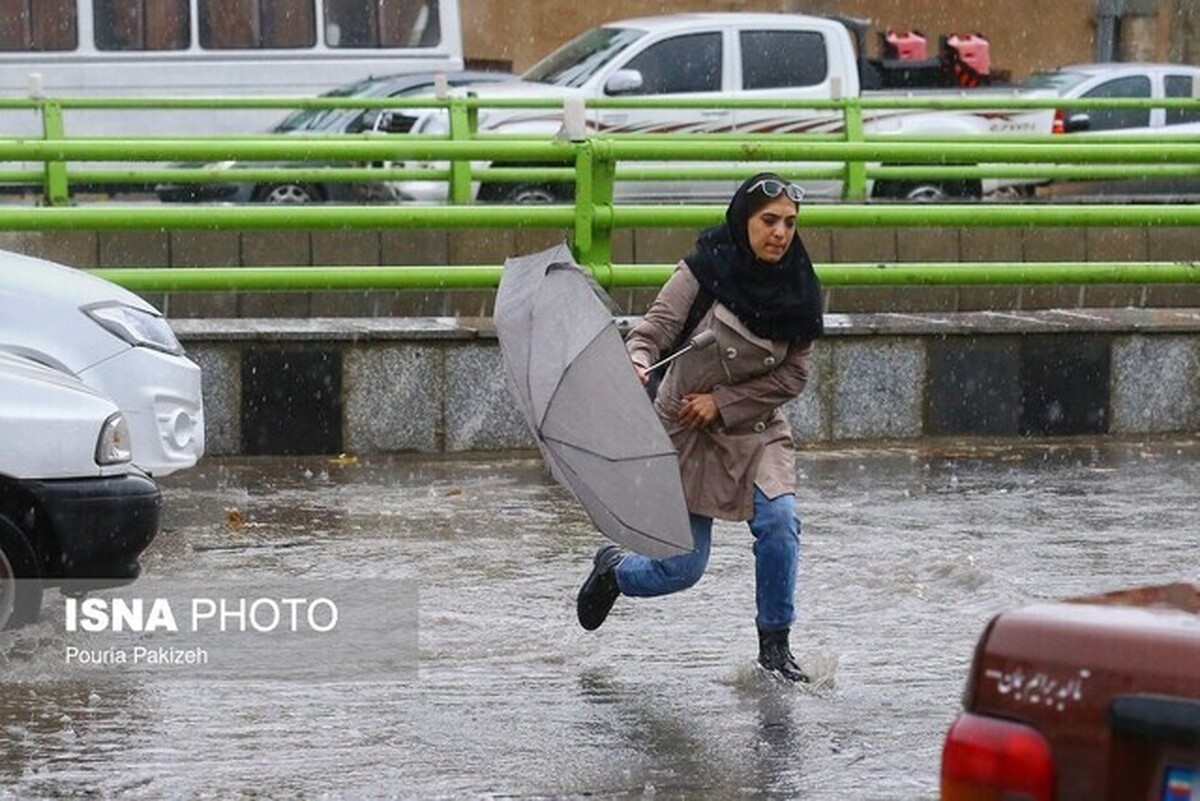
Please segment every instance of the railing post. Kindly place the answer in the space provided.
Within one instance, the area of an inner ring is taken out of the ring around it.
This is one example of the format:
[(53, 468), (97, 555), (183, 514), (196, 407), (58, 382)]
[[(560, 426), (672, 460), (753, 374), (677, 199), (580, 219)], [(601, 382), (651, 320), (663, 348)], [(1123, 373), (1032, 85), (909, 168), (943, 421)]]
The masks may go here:
[[(451, 98), (449, 112), (451, 141), (468, 141), (474, 137), (478, 124), (478, 112), (476, 108), (468, 106), (464, 98)], [(456, 159), (451, 162), (449, 196), (452, 204), (468, 204), (471, 200), (471, 163), (466, 160)]]
[(605, 143), (591, 138), (577, 145), (575, 164), (576, 173), (575, 194), (576, 209), (573, 248), (575, 258), (580, 265), (588, 268), (601, 286), (609, 288), (612, 278), (612, 213), (615, 178), (615, 161)]
[[(845, 140), (849, 143), (861, 143), (864, 139), (864, 128), (861, 101), (856, 97), (843, 99), (844, 129)], [(843, 195), (844, 199), (862, 200), (866, 198), (866, 162), (848, 160), (845, 164), (845, 173)]]
[[(54, 206), (62, 206), (69, 205), (70, 195), (65, 162), (46, 160), (44, 164), (43, 205)], [(62, 140), (65, 132), (61, 105), (51, 101), (46, 101), (41, 104), (43, 123), (43, 139), (48, 142)]]

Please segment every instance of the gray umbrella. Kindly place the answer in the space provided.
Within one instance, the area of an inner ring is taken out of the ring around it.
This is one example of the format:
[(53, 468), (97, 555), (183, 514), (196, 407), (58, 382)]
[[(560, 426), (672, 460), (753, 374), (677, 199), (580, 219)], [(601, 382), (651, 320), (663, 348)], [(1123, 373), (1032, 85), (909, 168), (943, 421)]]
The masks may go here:
[(547, 251), (506, 260), (497, 296), (494, 318), (511, 391), (555, 479), (578, 499), (597, 528), (613, 541), (657, 559), (691, 551), (693, 543), (675, 451), (635, 373), (610, 312), (591, 278), (575, 264), (569, 249), (562, 245)]

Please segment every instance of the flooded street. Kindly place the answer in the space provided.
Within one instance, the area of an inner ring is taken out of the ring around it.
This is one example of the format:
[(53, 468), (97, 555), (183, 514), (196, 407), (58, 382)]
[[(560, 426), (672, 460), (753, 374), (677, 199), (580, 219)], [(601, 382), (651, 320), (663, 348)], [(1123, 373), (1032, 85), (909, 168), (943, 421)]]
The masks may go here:
[(756, 671), (751, 537), (743, 524), (717, 523), (709, 573), (690, 591), (664, 599), (621, 599), (600, 631), (585, 632), (575, 623), (574, 595), (601, 540), (574, 501), (545, 477), (539, 459), (206, 459), (197, 469), (165, 480), (166, 528), (143, 561), (146, 580), (197, 582), (264, 577), (307, 585), (352, 580), (407, 602), (404, 588), (416, 588), (418, 611), (416, 669), (385, 678), (363, 676), (352, 654), (313, 654), (336, 664), (341, 678), (320, 680), (166, 678), (99, 670), (85, 680), (62, 670), (62, 600), (48, 592), (44, 621), (0, 638), (0, 665), (6, 671), (1, 707), (0, 796), (505, 798), (510, 797), (735, 797), (915, 799), (936, 798), (942, 736), (956, 713), (974, 643), (991, 614), (1026, 601), (1198, 577), (1195, 512), (1200, 506), (1200, 442), (1180, 439), (1149, 442), (1080, 442), (997, 446), (936, 444), (801, 452), (798, 505), (803, 519), (799, 616), (791, 641), (799, 659), (819, 680), (811, 688), (782, 687)]

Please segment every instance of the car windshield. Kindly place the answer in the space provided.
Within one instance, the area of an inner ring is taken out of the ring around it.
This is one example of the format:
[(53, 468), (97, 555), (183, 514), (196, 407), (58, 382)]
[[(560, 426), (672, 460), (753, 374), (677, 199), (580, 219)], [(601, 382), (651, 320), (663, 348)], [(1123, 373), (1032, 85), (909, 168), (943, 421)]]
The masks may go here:
[[(344, 117), (349, 113), (361, 113), (361, 110), (342, 108), (311, 108), (297, 110), (283, 119), (274, 130), (281, 133), (289, 132), (321, 130), (327, 128), (332, 120)], [(337, 88), (324, 93), (319, 97), (326, 98), (357, 97), (378, 97), (387, 95), (387, 90), (392, 87), (389, 82), (376, 79), (368, 79), (351, 85)], [(412, 88), (422, 88), (420, 85)]]
[(603, 27), (591, 30), (564, 45), (536, 64), (521, 77), (527, 81), (572, 87), (579, 87), (629, 44), (646, 35), (646, 31), (630, 28)]
[(1051, 89), (1060, 94), (1064, 94), (1072, 88), (1086, 81), (1090, 76), (1085, 73), (1072, 71), (1056, 70), (1052, 71), (1034, 73), (1019, 83), (1022, 88), (1033, 89)]

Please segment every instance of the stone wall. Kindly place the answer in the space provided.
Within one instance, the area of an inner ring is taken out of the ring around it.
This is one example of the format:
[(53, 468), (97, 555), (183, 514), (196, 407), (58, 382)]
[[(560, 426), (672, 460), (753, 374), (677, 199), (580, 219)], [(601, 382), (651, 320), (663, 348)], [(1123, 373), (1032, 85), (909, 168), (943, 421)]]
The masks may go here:
[[(827, 315), (828, 336), (816, 346), (811, 386), (786, 409), (799, 442), (815, 443), (931, 437), (996, 437), (1157, 434), (1200, 431), (1200, 310), (1129, 310), (997, 313)], [(182, 320), (174, 323), (189, 352), (203, 368), (209, 454), (277, 454), (410, 452), (449, 453), (530, 448), (533, 443), (508, 394), (490, 320), (412, 319)]]

